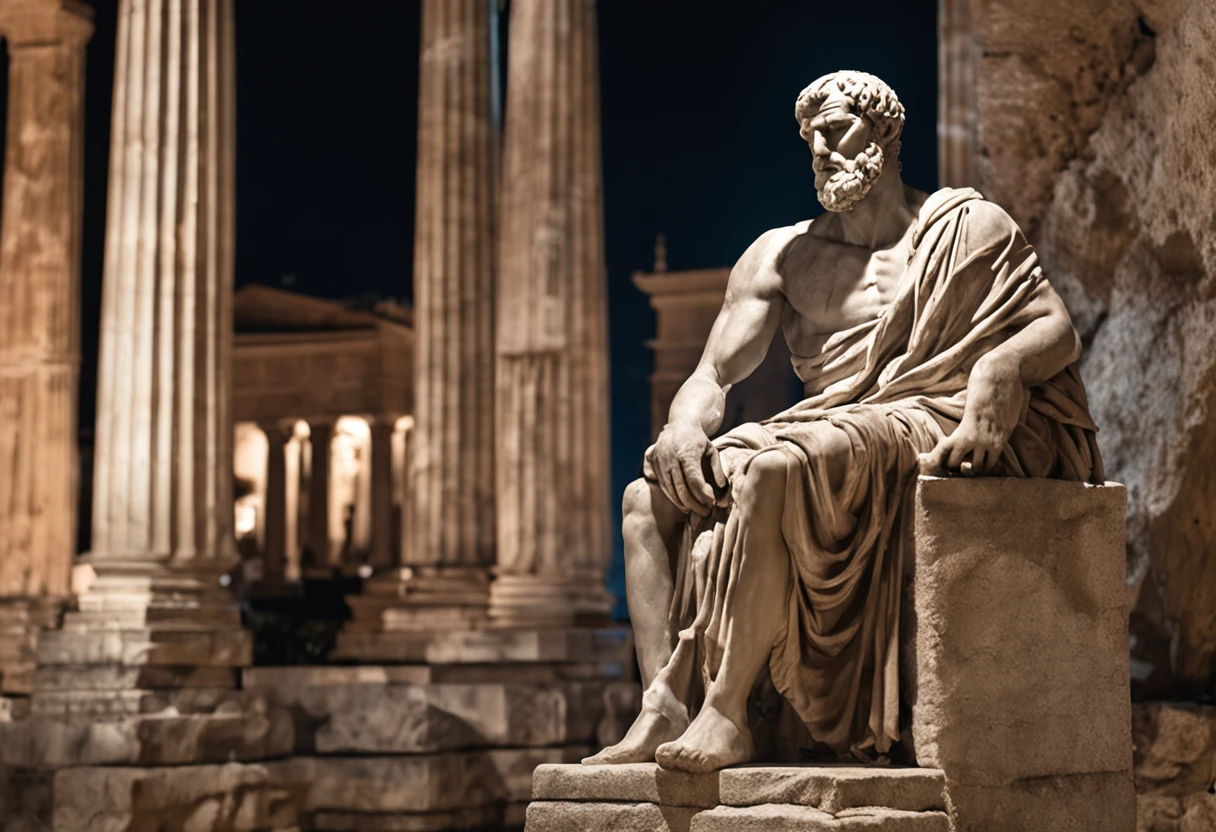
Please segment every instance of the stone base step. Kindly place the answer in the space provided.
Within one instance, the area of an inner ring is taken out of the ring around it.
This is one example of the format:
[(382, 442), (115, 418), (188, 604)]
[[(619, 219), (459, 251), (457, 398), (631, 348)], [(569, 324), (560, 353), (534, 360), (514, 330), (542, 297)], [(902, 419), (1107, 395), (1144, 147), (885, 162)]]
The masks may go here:
[(605, 832), (609, 830), (635, 832), (951, 832), (948, 816), (943, 812), (910, 812), (873, 807), (844, 810), (836, 816), (811, 807), (776, 804), (768, 804), (746, 807), (719, 807), (712, 809), (664, 806), (651, 803), (589, 803), (538, 801), (527, 807), (526, 832)]
[(533, 775), (533, 801), (527, 812), (527, 832), (589, 832), (603, 830), (628, 830), (632, 832), (895, 832), (950, 832), (943, 773), (937, 770), (846, 765), (802, 766), (743, 766), (699, 776), (664, 770), (652, 763), (614, 766), (540, 765)]
[(461, 809), (447, 812), (396, 814), (380, 814), (320, 812), (305, 820), (305, 828), (311, 832), (494, 832), (523, 829), (527, 803), (507, 803)]

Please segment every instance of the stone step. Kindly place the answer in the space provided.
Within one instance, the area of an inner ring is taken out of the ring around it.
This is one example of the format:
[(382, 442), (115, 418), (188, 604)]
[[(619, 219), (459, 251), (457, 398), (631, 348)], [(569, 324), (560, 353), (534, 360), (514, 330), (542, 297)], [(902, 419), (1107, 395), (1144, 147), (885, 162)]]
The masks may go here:
[(87, 766), (55, 771), (29, 771), (0, 767), (0, 804), (7, 829), (47, 829), (98, 832), (141, 829), (231, 829), (288, 832), (299, 828), (298, 804), (303, 783), (272, 782), (266, 766), (237, 763), (151, 768), (119, 766)]
[(494, 804), (527, 802), (534, 768), (541, 764), (576, 760), (590, 752), (587, 746), (547, 748), (482, 750), (438, 754), (344, 757), (299, 757), (268, 763), (274, 783), (307, 783), (301, 809), (308, 814), (325, 813), (348, 815), (414, 815), (456, 811)]
[(553, 628), (476, 630), (468, 632), (447, 632), (426, 635), (409, 633), (341, 633), (331, 659), (386, 663), (471, 664), (577, 662), (629, 662), (633, 660), (632, 634), (626, 627), (593, 627), (577, 628), (559, 627)]
[(832, 814), (851, 809), (876, 806), (910, 812), (945, 811), (945, 778), (940, 770), (849, 765), (739, 766), (700, 776), (665, 770), (652, 763), (607, 766), (549, 765), (539, 767), (533, 775), (533, 800), (646, 803), (707, 809), (723, 806), (752, 806), (766, 804), (787, 804), (807, 806)]
[(619, 695), (614, 686), (623, 686), (636, 695), (636, 683), (593, 681), (575, 681), (533, 684), (447, 684), (443, 685), (339, 684), (309, 685), (295, 683), (309, 674), (287, 671), (278, 684), (270, 684), (276, 673), (257, 673), (259, 685), (247, 690), (264, 696), (272, 705), (290, 710), (296, 717), (297, 753), (331, 754), (412, 754), (492, 747), (530, 747), (596, 743), (605, 717), (613, 725), (632, 718), (634, 712), (615, 714), (619, 701), (632, 705), (636, 697)]
[(292, 721), (289, 714), (281, 709), (263, 713), (246, 713), (142, 717), (106, 722), (93, 721), (78, 723), (32, 718), (0, 724), (0, 765), (26, 769), (45, 769), (100, 765), (167, 766), (262, 760), (289, 755), (293, 747)]
[(949, 817), (943, 812), (913, 812), (871, 807), (844, 810), (835, 815), (810, 807), (787, 805), (766, 804), (748, 807), (721, 807), (697, 813), (691, 820), (688, 832), (950, 832)]
[(175, 666), (240, 667), (252, 664), (252, 633), (240, 629), (187, 631), (141, 628), (128, 630), (60, 630), (43, 632), (38, 645), (38, 662), (40, 666), (117, 664), (123, 666)]
[(473, 807), (445, 812), (423, 813), (382, 813), (376, 814), (329, 812), (319, 812), (311, 816), (308, 828), (312, 832), (483, 832), (493, 830), (523, 828), (527, 803), (506, 803)]
[(652, 803), (612, 803), (549, 801), (534, 801), (527, 809), (525, 832), (950, 832), (949, 817), (943, 812), (913, 812), (871, 807), (846, 809), (835, 815), (812, 807), (783, 804), (766, 804), (744, 807), (721, 806), (711, 809), (693, 807), (663, 806)]
[(700, 776), (668, 771), (650, 763), (612, 766), (542, 765), (533, 774), (533, 799), (527, 813), (527, 832), (596, 832), (612, 830), (635, 832), (796, 832), (949, 832), (944, 775), (939, 770), (852, 765), (740, 766)]

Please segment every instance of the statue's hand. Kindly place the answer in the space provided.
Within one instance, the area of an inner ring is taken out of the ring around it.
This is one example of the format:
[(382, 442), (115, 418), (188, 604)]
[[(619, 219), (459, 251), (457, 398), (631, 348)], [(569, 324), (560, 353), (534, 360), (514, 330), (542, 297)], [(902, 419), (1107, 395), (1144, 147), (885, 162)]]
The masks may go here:
[(1010, 436), (1020, 419), (1027, 396), (1017, 369), (996, 361), (978, 363), (970, 378), (963, 420), (951, 435), (943, 438), (933, 450), (919, 457), (921, 474), (937, 475), (956, 472), (966, 476), (989, 473), (996, 465)]
[(645, 457), (645, 474), (657, 482), (664, 495), (683, 511), (706, 517), (716, 503), (714, 487), (707, 481), (703, 465), (707, 466), (718, 489), (724, 489), (728, 483), (717, 450), (703, 430), (696, 425), (669, 424), (664, 427), (655, 443), (647, 451)]

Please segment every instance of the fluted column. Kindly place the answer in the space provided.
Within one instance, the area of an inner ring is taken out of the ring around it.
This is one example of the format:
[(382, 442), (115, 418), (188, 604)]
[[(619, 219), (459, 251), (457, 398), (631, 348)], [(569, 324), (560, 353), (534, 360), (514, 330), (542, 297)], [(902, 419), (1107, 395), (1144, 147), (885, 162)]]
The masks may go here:
[(4, 152), (3, 221), (0, 230), (0, 657), (0, 691), (27, 690), (31, 682), (36, 629), (49, 618), (43, 614), (69, 593), (70, 572), (76, 545), (77, 446), (76, 409), (79, 362), (79, 303), (85, 46), (92, 33), (90, 8), (47, 0), (10, 0), (0, 4), (0, 34), (6, 39), (9, 56), (8, 113)]
[(331, 567), (330, 512), (329, 508), (332, 426), (330, 422), (310, 421), (310, 470), (308, 487), (307, 548), (309, 553), (308, 566), (327, 569)]
[(606, 616), (610, 602), (601, 582), (610, 552), (609, 508), (607, 351), (595, 3), (588, 0), (517, 0), (512, 4), (502, 198), (497, 368), (498, 577), (492, 589), (491, 615), (501, 623), (560, 623), (586, 616)]
[[(494, 466), (494, 231), (498, 141), (494, 110), (494, 3), (489, 0), (422, 0), (414, 274), (415, 404), (400, 568), (395, 568), (373, 533), (375, 577), (364, 585), (363, 597), (350, 600), (354, 617), (340, 637), (335, 657), (371, 659), (395, 655), (393, 631), (426, 631), (473, 627), (486, 618), (489, 572), (495, 561)], [(378, 527), (385, 515), (383, 505), (373, 511)]]
[(124, 0), (120, 4), (114, 94), (97, 417), (92, 556), (102, 590), (110, 576), (171, 574), (196, 578), (204, 588), (236, 561), (232, 509), (230, 382), (234, 232), (233, 154), (234, 150), (232, 0)]
[(939, 72), (938, 129), (939, 185), (943, 187), (975, 187), (979, 185), (978, 90), (978, 63), (980, 48), (976, 40), (972, 18), (973, 0), (939, 0)]
[(411, 542), (404, 559), (411, 566), (490, 568), (495, 560), (493, 387), (494, 381), (494, 209), (498, 138), (492, 107), (492, 3), (482, 0), (424, 0), (422, 7), (415, 247), (416, 406), (409, 497), (413, 502)]

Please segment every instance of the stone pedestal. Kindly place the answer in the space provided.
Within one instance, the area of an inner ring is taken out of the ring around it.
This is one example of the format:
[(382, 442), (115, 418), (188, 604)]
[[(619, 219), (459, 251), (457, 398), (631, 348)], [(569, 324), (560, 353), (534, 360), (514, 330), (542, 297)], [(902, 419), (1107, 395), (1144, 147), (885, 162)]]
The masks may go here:
[(255, 668), (244, 671), (244, 691), (294, 715), (294, 758), (272, 766), (276, 783), (309, 782), (302, 806), (309, 828), (348, 832), (376, 829), (478, 830), (522, 826), (534, 767), (546, 763), (572, 762), (622, 738), (640, 706), (640, 690), (633, 677), (632, 641), (626, 629), (456, 632), (431, 634), (371, 633), (356, 637), (372, 643), (348, 646), (384, 656), (395, 650), (395, 665)]
[(11, 0), (0, 5), (0, 30), (9, 56), (7, 126), (4, 145), (3, 222), (0, 228), (0, 693), (28, 693), (32, 682), (34, 651), (39, 627), (54, 621), (54, 610), (69, 593), (69, 577), (76, 544), (77, 444), (76, 418), (79, 363), (79, 288), (82, 211), (85, 47), (92, 33), (92, 11), (85, 4), (58, 0)]
[(651, 763), (614, 766), (544, 765), (536, 770), (533, 780), (533, 803), (528, 807), (526, 832), (598, 832), (603, 829), (626, 832), (743, 832), (749, 830), (788, 832), (951, 832), (942, 771), (852, 766), (737, 767), (706, 775), (691, 775), (666, 771)]
[[(1136, 799), (1133, 784), (1124, 540), (1125, 489), (1117, 483), (1098, 486), (1047, 480), (920, 478), (915, 490), (906, 571), (903, 672), (914, 755), (920, 769), (744, 766), (700, 777), (660, 771), (654, 765), (606, 767), (556, 766), (537, 770), (527, 832), (594, 830), (887, 830), (891, 832), (1132, 832), (1136, 827)], [(1164, 805), (1204, 817), (1205, 802), (1193, 797)]]
[(911, 591), (911, 631), (904, 636), (916, 657), (905, 668), (911, 672), (912, 733), (918, 764), (944, 770), (957, 832), (1084, 832), (1131, 832), (1135, 827), (1124, 535), (1126, 492), (1121, 485), (1096, 486), (1047, 480), (922, 478), (917, 485)]

